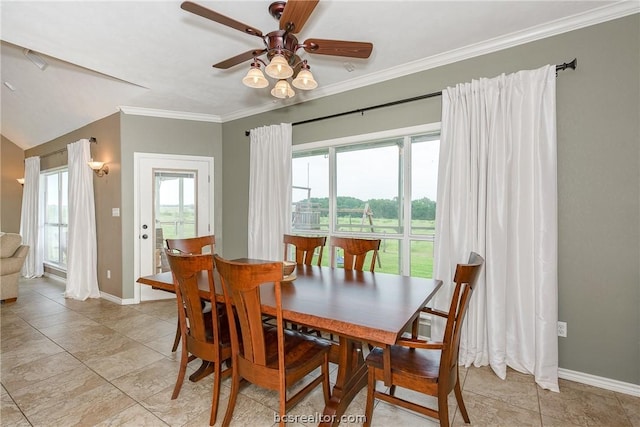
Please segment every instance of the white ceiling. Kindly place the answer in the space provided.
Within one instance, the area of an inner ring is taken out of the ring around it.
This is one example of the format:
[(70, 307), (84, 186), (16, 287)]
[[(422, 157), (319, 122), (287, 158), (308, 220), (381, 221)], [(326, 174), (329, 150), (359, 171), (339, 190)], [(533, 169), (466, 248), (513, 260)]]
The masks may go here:
[[(257, 90), (246, 87), (240, 82), (249, 67), (249, 62), (224, 70), (214, 69), (210, 65), (249, 50), (264, 47), (260, 39), (184, 11), (176, 1), (0, 1), (1, 26), (1, 133), (25, 150), (121, 110), (129, 113), (174, 116), (221, 122), (377, 82), (640, 11), (638, 1), (342, 1), (321, 0), (298, 37), (301, 42), (310, 37), (373, 42), (374, 48), (370, 59), (356, 59), (308, 54), (302, 50), (297, 53), (308, 61), (320, 86), (312, 91), (298, 94), (291, 100), (275, 102), (267, 89)], [(268, 33), (279, 25), (268, 13), (269, 1), (195, 1), (199, 4)], [(50, 64), (42, 72), (22, 54), (25, 47), (39, 53)]]

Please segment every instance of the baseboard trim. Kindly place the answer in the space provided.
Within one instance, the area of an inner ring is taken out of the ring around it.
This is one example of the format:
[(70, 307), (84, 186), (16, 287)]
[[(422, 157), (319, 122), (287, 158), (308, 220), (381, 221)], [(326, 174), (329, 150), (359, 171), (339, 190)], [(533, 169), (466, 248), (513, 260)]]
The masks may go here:
[(102, 291), (100, 292), (101, 298), (120, 305), (128, 305), (137, 304), (137, 303), (134, 298), (124, 299), (115, 296)]
[(61, 283), (66, 284), (66, 278), (64, 277), (58, 276), (54, 274), (52, 274), (48, 272), (44, 272), (43, 276), (49, 279), (51, 279), (57, 281)]
[(576, 382), (601, 388), (621, 393), (640, 397), (640, 385), (620, 381), (584, 373), (561, 368), (558, 368), (558, 375), (559, 378)]

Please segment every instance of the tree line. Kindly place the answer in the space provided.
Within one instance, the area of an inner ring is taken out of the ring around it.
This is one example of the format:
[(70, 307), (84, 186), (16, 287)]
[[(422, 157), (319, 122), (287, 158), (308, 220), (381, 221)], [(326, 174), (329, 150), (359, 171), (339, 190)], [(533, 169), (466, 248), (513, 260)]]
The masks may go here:
[[(365, 201), (352, 197), (343, 197), (337, 197), (338, 217), (347, 217), (351, 216), (360, 217), (364, 209), (367, 202), (373, 214), (374, 218), (397, 219), (400, 207), (399, 201), (397, 197), (390, 199), (372, 199)], [(412, 210), (412, 219), (417, 220), (435, 220), (436, 202), (425, 197), (411, 202)], [(329, 198), (311, 198), (309, 201), (315, 209), (321, 210), (321, 216), (328, 216), (329, 204)], [(354, 210), (351, 212), (346, 210)]]

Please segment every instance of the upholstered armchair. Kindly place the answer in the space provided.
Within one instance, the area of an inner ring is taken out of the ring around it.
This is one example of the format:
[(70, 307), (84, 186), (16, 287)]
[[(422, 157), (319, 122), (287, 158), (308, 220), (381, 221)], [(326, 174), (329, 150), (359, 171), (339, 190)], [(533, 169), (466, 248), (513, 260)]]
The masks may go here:
[(21, 270), (30, 247), (22, 244), (22, 238), (19, 234), (11, 233), (5, 233), (0, 235), (0, 301), (5, 302), (12, 302), (17, 300), (18, 294), (18, 283)]

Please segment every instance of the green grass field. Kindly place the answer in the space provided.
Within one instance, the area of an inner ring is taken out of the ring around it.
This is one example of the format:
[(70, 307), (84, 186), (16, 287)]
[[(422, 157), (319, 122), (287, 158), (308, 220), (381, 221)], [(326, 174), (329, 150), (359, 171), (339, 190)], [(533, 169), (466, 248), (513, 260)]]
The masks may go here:
[[(398, 225), (398, 221), (393, 219), (372, 218), (373, 226), (367, 221), (362, 225), (362, 217), (339, 217), (338, 229), (344, 233), (371, 233), (373, 228), (373, 233), (396, 235), (393, 237), (383, 238), (378, 256), (380, 261), (376, 266), (376, 271), (395, 274), (400, 274), (400, 252), (399, 247), (402, 231)], [(410, 256), (411, 276), (432, 278), (433, 264), (433, 236), (435, 229), (435, 224), (433, 220), (413, 220), (411, 226), (411, 235), (417, 238), (427, 238), (427, 240), (410, 240)], [(183, 222), (179, 220), (177, 207), (163, 207), (158, 217), (163, 230), (163, 239), (195, 235), (194, 217), (184, 217)], [(320, 223), (311, 229), (292, 230), (297, 234), (328, 234), (329, 225), (327, 217), (320, 217)], [(323, 256), (323, 265), (329, 265), (331, 257), (330, 248), (326, 247)]]
[[(432, 278), (433, 268), (433, 238), (429, 240), (411, 240), (410, 256), (411, 276)], [(380, 261), (376, 266), (376, 271), (395, 274), (400, 274), (400, 254), (399, 247), (400, 241), (396, 238), (383, 238), (378, 256)], [(348, 218), (339, 218), (339, 229), (343, 232), (367, 233), (371, 231), (371, 224), (361, 225), (361, 219)], [(402, 230), (398, 228), (397, 220), (378, 218), (373, 218), (373, 233), (400, 234)], [(435, 229), (435, 220), (413, 220), (412, 225), (412, 235), (422, 237), (433, 236)], [(313, 230), (312, 233), (328, 232), (328, 217), (321, 217), (320, 221), (319, 230)], [(331, 256), (328, 246), (323, 255), (323, 265), (329, 265)], [(310, 230), (299, 230), (300, 234), (310, 233)], [(371, 261), (369, 257), (367, 263)]]

